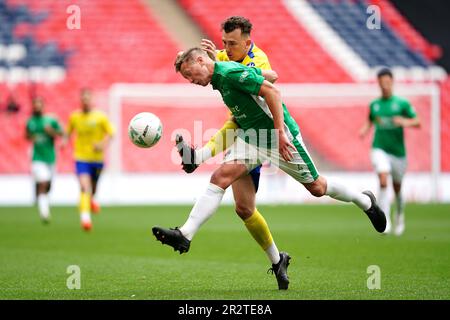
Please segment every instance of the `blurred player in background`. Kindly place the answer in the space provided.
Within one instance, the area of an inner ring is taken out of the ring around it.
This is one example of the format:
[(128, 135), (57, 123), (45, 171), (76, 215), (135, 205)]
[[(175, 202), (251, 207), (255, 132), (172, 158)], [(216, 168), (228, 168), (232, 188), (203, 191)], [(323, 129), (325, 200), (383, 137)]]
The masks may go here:
[(94, 200), (94, 196), (96, 192), (98, 181), (104, 165), (104, 153), (108, 146), (114, 132), (113, 126), (103, 112), (94, 110), (91, 100), (91, 91), (88, 89), (81, 89), (81, 110), (74, 111), (70, 116), (67, 128), (67, 136), (70, 137), (75, 132), (74, 153), (76, 172), (80, 185), (80, 197), (79, 206), (81, 225), (84, 230), (89, 231), (92, 227), (91, 216), (91, 212), (98, 213), (100, 209), (99, 205)]
[(390, 208), (391, 204), (389, 197), (387, 188), (389, 175), (391, 175), (396, 202), (396, 210), (394, 232), (397, 235), (401, 235), (404, 231), (405, 227), (404, 204), (401, 190), (403, 177), (405, 173), (407, 165), (406, 150), (404, 140), (404, 132), (403, 128), (410, 127), (420, 127), (420, 121), (414, 109), (406, 99), (393, 95), (393, 73), (387, 68), (383, 68), (378, 73), (377, 77), (379, 86), (381, 90), (381, 97), (374, 100), (370, 103), (370, 107), (368, 119), (360, 131), (360, 135), (362, 138), (366, 136), (374, 124), (375, 132), (372, 145), (371, 160), (379, 179), (379, 201), (381, 209), (385, 212), (387, 221), (385, 233), (391, 232)]
[(26, 128), (26, 136), (33, 144), (33, 151), (31, 168), (33, 177), (35, 181), (36, 185), (37, 202), (40, 216), (44, 223), (49, 223), (51, 216), (48, 195), (51, 188), (51, 183), (55, 168), (56, 159), (55, 144), (55, 137), (62, 136), (63, 132), (61, 125), (55, 117), (44, 113), (44, 102), (42, 98), (35, 96), (32, 100), (32, 117), (27, 121)]
[[(266, 253), (271, 263), (280, 286), (286, 288), (288, 280), (285, 273), (290, 258), (286, 252), (279, 252), (266, 221), (256, 207), (256, 194), (259, 185), (261, 165), (239, 179), (232, 184), (233, 195), (236, 203), (235, 211), (244, 222), (249, 232)], [(213, 60), (222, 61), (234, 61), (250, 67), (257, 67), (264, 70), (272, 70), (268, 58), (264, 52), (255, 45), (250, 36), (253, 24), (247, 19), (239, 16), (231, 16), (221, 24), (223, 45), (225, 49), (218, 51), (213, 42), (207, 39), (202, 39), (201, 46)], [(201, 164), (212, 157), (228, 148), (235, 140), (234, 131), (239, 127), (231, 114), (223, 126), (209, 141), (202, 149), (194, 150), (183, 142), (182, 137), (177, 138), (177, 145), (182, 158), (189, 161), (183, 161), (183, 169), (190, 174)], [(276, 73), (273, 72), (274, 77), (268, 81), (274, 82), (277, 80)], [(188, 151), (192, 158), (187, 158), (184, 150)], [(233, 135), (229, 134), (232, 130)]]

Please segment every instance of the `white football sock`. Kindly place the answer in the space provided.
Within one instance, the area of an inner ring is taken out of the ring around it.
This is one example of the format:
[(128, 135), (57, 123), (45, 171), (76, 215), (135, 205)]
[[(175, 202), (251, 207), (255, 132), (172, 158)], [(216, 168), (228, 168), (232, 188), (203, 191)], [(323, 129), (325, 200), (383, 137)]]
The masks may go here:
[(215, 212), (219, 206), (225, 192), (225, 190), (211, 183), (210, 183), (207, 189), (204, 194), (199, 197), (191, 211), (187, 220), (183, 226), (179, 228), (181, 232), (187, 239), (192, 240), (195, 234), (203, 223), (207, 221)]
[(46, 219), (48, 219), (50, 215), (49, 202), (47, 194), (39, 194), (38, 197), (38, 205), (39, 211), (41, 218)]
[(265, 251), (269, 259), (272, 263), (273, 264), (277, 264), (280, 260), (280, 256), (279, 251), (275, 244), (275, 242), (272, 242), (272, 243)]
[(371, 206), (371, 202), (370, 198), (366, 195), (353, 189), (348, 187), (341, 183), (332, 179), (327, 179), (327, 186), (326, 195), (327, 195), (334, 199), (346, 202), (352, 202), (356, 204), (360, 209), (364, 210), (368, 210)]
[(386, 228), (385, 232), (389, 232), (391, 227), (390, 212), (390, 204), (388, 188), (384, 187), (386, 188), (380, 188), (379, 193), (379, 205), (385, 214), (387, 222), (386, 224)]
[(91, 217), (90, 212), (82, 212), (81, 215), (81, 222), (84, 223), (91, 223)]
[(396, 204), (397, 214), (403, 214), (404, 210), (404, 203), (403, 198), (401, 190), (397, 195), (396, 193)]
[(200, 149), (195, 150), (195, 163), (199, 165), (205, 162), (212, 157), (212, 153), (211, 149), (207, 146), (205, 146)]

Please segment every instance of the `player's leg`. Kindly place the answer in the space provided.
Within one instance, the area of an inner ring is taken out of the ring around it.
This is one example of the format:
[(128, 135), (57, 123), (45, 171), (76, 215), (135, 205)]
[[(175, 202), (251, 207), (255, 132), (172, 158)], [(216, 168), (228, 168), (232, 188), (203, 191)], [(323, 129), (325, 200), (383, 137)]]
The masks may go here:
[[(251, 153), (256, 159), (250, 160), (250, 153), (246, 145), (242, 140), (238, 139), (230, 149), (229, 149), (225, 156), (223, 163), (211, 176), (210, 183), (207, 189), (197, 200), (192, 209), (186, 222), (180, 228), (170, 229), (166, 229), (159, 227), (154, 227), (152, 230), (156, 238), (164, 244), (168, 244), (181, 253), (189, 251), (190, 242), (202, 224), (208, 220), (214, 213), (220, 204), (226, 189), (237, 180), (259, 165), (256, 158), (257, 154), (256, 152)], [(253, 147), (253, 151), (257, 150)]]
[(91, 205), (91, 209), (92, 213), (97, 214), (99, 213), (101, 209), (99, 203), (95, 200), (95, 196), (97, 189), (98, 182), (100, 178), (100, 176), (102, 172), (103, 167), (103, 163), (94, 163), (93, 166), (91, 174), (92, 194), (90, 203)]
[(91, 204), (92, 189), (91, 176), (87, 173), (78, 174), (78, 178), (80, 186), (80, 194), (79, 209), (82, 228), (88, 232), (92, 227), (91, 214), (91, 207), (90, 202)]
[(390, 160), (388, 155), (383, 150), (377, 149), (373, 149), (371, 152), (371, 158), (372, 164), (377, 174), (379, 183), (379, 191), (378, 200), (381, 208), (386, 216), (386, 229), (384, 233), (386, 234), (391, 231), (391, 227), (390, 208), (391, 204), (389, 196), (388, 183), (388, 178), (392, 169)]
[(257, 187), (259, 183), (260, 167), (257, 167), (248, 174), (235, 181), (232, 185), (233, 193), (236, 205), (236, 212), (244, 222), (247, 229), (255, 240), (266, 253), (272, 265), (271, 270), (275, 273), (279, 289), (288, 290), (289, 280), (287, 273), (287, 269), (289, 265), (290, 256), (284, 252), (280, 253), (273, 239), (269, 228), (266, 221), (256, 207), (255, 202)]
[(224, 163), (215, 171), (211, 177), (209, 186), (203, 195), (199, 197), (190, 213), (189, 217), (185, 223), (180, 229), (181, 233), (188, 239), (191, 240), (202, 224), (208, 220), (212, 216), (219, 206), (225, 191), (234, 181), (247, 174), (247, 167), (241, 163), (233, 162), (231, 163)]
[(391, 205), (389, 195), (388, 185), (388, 181), (389, 173), (387, 172), (381, 172), (377, 174), (379, 183), (379, 197), (378, 195), (380, 206), (385, 214), (387, 223), (385, 232), (383, 233), (387, 234), (390, 233), (391, 229), (391, 222), (390, 207)]
[(266, 221), (255, 206), (256, 190), (255, 179), (259, 179), (259, 172), (252, 170), (250, 174), (246, 175), (235, 181), (232, 185), (233, 194), (236, 204), (235, 211), (244, 222), (247, 229), (255, 240), (266, 253), (272, 264), (277, 264), (280, 260), (280, 255), (269, 228)]
[(213, 174), (207, 189), (196, 201), (185, 223), (180, 228), (168, 229), (153, 226), (152, 231), (156, 238), (163, 243), (173, 247), (175, 251), (180, 251), (180, 253), (188, 252), (191, 240), (202, 225), (215, 213), (219, 206), (226, 189), (236, 180), (249, 172), (245, 164), (233, 162), (234, 163), (223, 163)]
[(296, 149), (293, 153), (294, 159), (289, 162), (285, 161), (278, 152), (273, 152), (268, 156), (271, 163), (277, 166), (296, 180), (304, 185), (307, 190), (313, 195), (317, 197), (321, 197), (327, 195), (334, 199), (346, 202), (352, 202), (365, 212), (378, 232), (384, 231), (386, 222), (384, 217), (384, 213), (380, 210), (372, 193), (369, 191), (360, 192), (335, 179), (327, 179), (319, 174), (309, 154), (300, 137), (296, 137), (292, 142)]
[(48, 195), (48, 191), (50, 182), (52, 178), (52, 169), (51, 165), (41, 162), (35, 161), (32, 165), (32, 169), (36, 187), (37, 202), (39, 213), (41, 218), (44, 223), (49, 222), (50, 218), (50, 209)]
[(396, 158), (392, 157), (391, 161), (392, 167), (392, 177), (393, 187), (395, 195), (396, 212), (394, 220), (395, 224), (394, 235), (402, 235), (405, 229), (405, 220), (404, 205), (404, 201), (402, 193), (402, 181), (406, 170), (407, 164), (406, 158)]
[(51, 217), (50, 213), (50, 209), (48, 195), (47, 191), (49, 183), (51, 182), (48, 181), (44, 181), (37, 183), (37, 200), (40, 216), (42, 220), (45, 224), (49, 222)]
[(402, 186), (401, 182), (393, 182), (393, 187), (395, 195), (396, 211), (395, 217), (394, 219), (395, 223), (395, 227), (394, 231), (395, 235), (402, 235), (404, 231), (405, 227), (404, 203), (404, 202), (402, 194)]
[(92, 227), (91, 214), (91, 206), (90, 204), (92, 192), (91, 171), (90, 163), (77, 161), (76, 164), (76, 171), (80, 187), (80, 191), (79, 208), (81, 224), (82, 227), (85, 231), (89, 231)]

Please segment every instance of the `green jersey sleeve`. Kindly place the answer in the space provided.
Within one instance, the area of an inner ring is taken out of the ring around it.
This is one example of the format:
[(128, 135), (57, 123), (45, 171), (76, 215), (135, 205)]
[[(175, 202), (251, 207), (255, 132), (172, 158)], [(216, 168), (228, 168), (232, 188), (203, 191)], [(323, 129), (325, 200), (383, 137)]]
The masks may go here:
[(251, 67), (241, 67), (243, 68), (238, 68), (231, 70), (227, 73), (226, 78), (233, 87), (239, 90), (249, 94), (258, 95), (260, 89), (263, 82), (264, 82), (264, 78), (261, 74), (261, 70), (257, 68)]
[(404, 100), (403, 105), (402, 112), (403, 116), (407, 117), (408, 118), (416, 118), (417, 116), (417, 114), (415, 110), (407, 100)]

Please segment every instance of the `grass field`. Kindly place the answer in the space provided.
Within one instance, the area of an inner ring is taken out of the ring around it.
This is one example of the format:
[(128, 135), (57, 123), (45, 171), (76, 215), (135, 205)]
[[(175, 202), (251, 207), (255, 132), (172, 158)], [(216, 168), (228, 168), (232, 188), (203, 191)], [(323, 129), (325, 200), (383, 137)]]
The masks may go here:
[[(80, 230), (76, 209), (71, 207), (53, 207), (53, 219), (51, 225), (42, 225), (34, 208), (0, 208), (0, 299), (450, 299), (450, 205), (407, 205), (406, 233), (401, 237), (379, 235), (375, 232), (366, 216), (353, 206), (308, 205), (302, 206), (261, 206), (260, 210), (266, 218), (279, 248), (290, 253), (292, 259), (289, 271), (291, 282), (289, 291), (278, 292), (274, 275), (266, 274), (269, 264), (263, 251), (259, 248), (230, 207), (223, 206), (210, 221), (205, 224), (192, 243), (189, 254), (181, 255), (155, 241), (150, 228), (155, 225), (171, 227), (184, 223), (190, 208), (181, 206), (147, 207), (105, 207), (99, 216), (94, 216), (94, 229), (89, 235)], [(68, 265), (79, 265), (81, 272), (81, 290), (69, 290), (66, 286)], [(367, 289), (367, 268), (371, 265), (378, 265), (381, 271), (381, 290)]]

